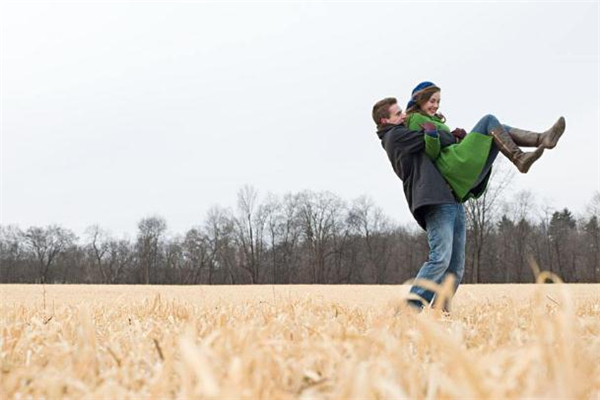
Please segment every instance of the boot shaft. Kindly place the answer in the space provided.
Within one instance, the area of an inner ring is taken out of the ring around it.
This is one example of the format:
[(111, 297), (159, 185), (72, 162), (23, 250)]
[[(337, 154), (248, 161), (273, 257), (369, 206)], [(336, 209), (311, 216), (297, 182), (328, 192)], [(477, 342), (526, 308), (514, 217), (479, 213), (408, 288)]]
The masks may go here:
[(533, 152), (528, 152), (526, 153), (522, 151), (509, 133), (501, 126), (490, 129), (490, 134), (493, 138), (494, 142), (498, 147), (501, 153), (507, 157), (518, 169), (522, 173), (527, 173), (533, 163), (540, 158), (544, 151), (544, 147), (539, 147)]
[(560, 117), (552, 127), (543, 133), (538, 133), (517, 128), (510, 128), (509, 133), (514, 142), (519, 146), (530, 147), (537, 147), (542, 146), (548, 149), (554, 148), (562, 135), (566, 127), (566, 122), (564, 117)]

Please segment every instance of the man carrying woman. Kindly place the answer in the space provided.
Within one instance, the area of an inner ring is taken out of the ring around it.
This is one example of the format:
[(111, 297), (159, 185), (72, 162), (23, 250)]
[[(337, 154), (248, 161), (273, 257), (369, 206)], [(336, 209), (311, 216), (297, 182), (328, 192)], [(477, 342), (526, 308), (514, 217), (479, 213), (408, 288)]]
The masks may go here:
[[(484, 193), (490, 176), (493, 163), (499, 151), (506, 156), (521, 172), (526, 173), (534, 162), (540, 158), (544, 150), (554, 148), (565, 129), (565, 121), (562, 117), (545, 133), (536, 133), (503, 125), (491, 114), (482, 118), (468, 135), (462, 128), (451, 131), (445, 124), (445, 118), (439, 113), (440, 95), (441, 90), (431, 82), (422, 82), (414, 89), (405, 114), (400, 108), (395, 98), (387, 98), (375, 103), (371, 114), (377, 127), (377, 134), (397, 176), (403, 181), (404, 191), (411, 212), (420, 226), (428, 232), (429, 257), (418, 272), (415, 285), (411, 288), (408, 304), (419, 309), (435, 301), (435, 292), (419, 285), (419, 281), (424, 280), (439, 284), (450, 274), (454, 275), (454, 292), (458, 289), (464, 273), (466, 236), (465, 212), (462, 203), (471, 198), (477, 198)], [(518, 146), (536, 147), (533, 152), (523, 152)]]

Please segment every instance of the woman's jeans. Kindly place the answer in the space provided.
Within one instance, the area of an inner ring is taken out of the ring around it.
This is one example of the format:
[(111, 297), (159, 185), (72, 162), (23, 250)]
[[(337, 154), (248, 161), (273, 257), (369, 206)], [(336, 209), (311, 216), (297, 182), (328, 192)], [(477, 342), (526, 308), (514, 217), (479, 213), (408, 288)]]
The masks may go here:
[[(416, 278), (428, 280), (441, 284), (448, 274), (455, 274), (455, 292), (463, 277), (465, 265), (465, 253), (466, 235), (465, 212), (462, 204), (456, 203), (452, 204), (441, 204), (429, 206), (425, 218), (429, 247), (429, 260), (423, 264)], [(411, 288), (410, 292), (417, 295), (429, 303), (433, 300), (435, 293), (424, 288), (419, 287), (417, 283)], [(421, 303), (417, 300), (409, 300), (410, 305), (421, 307)]]
[(475, 126), (470, 132), (475, 132), (486, 135), (489, 135), (491, 130), (492, 129), (501, 125), (505, 128), (506, 132), (512, 128), (507, 125), (502, 125), (494, 115), (488, 114), (479, 120)]

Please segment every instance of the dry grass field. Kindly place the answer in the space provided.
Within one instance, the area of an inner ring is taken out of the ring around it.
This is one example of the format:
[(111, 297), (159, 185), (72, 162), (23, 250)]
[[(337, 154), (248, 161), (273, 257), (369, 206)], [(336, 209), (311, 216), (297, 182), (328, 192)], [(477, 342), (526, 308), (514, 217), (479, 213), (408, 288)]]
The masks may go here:
[(600, 399), (600, 285), (553, 285), (462, 285), (456, 296), (451, 315), (430, 308), (418, 315), (400, 306), (399, 299), (407, 294), (409, 286), (154, 286), (0, 285), (0, 399), (111, 399), (216, 398), (273, 399), (403, 398), (434, 399), (565, 398)]

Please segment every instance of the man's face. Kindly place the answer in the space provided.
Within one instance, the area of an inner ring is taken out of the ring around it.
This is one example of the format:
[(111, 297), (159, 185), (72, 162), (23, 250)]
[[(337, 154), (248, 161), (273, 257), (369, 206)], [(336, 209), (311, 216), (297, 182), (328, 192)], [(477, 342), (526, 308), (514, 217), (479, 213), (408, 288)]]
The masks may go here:
[(384, 117), (383, 122), (387, 124), (399, 125), (403, 123), (405, 123), (404, 122), (406, 118), (406, 113), (403, 112), (398, 105), (399, 104), (395, 104), (389, 107), (390, 118), (385, 118)]

